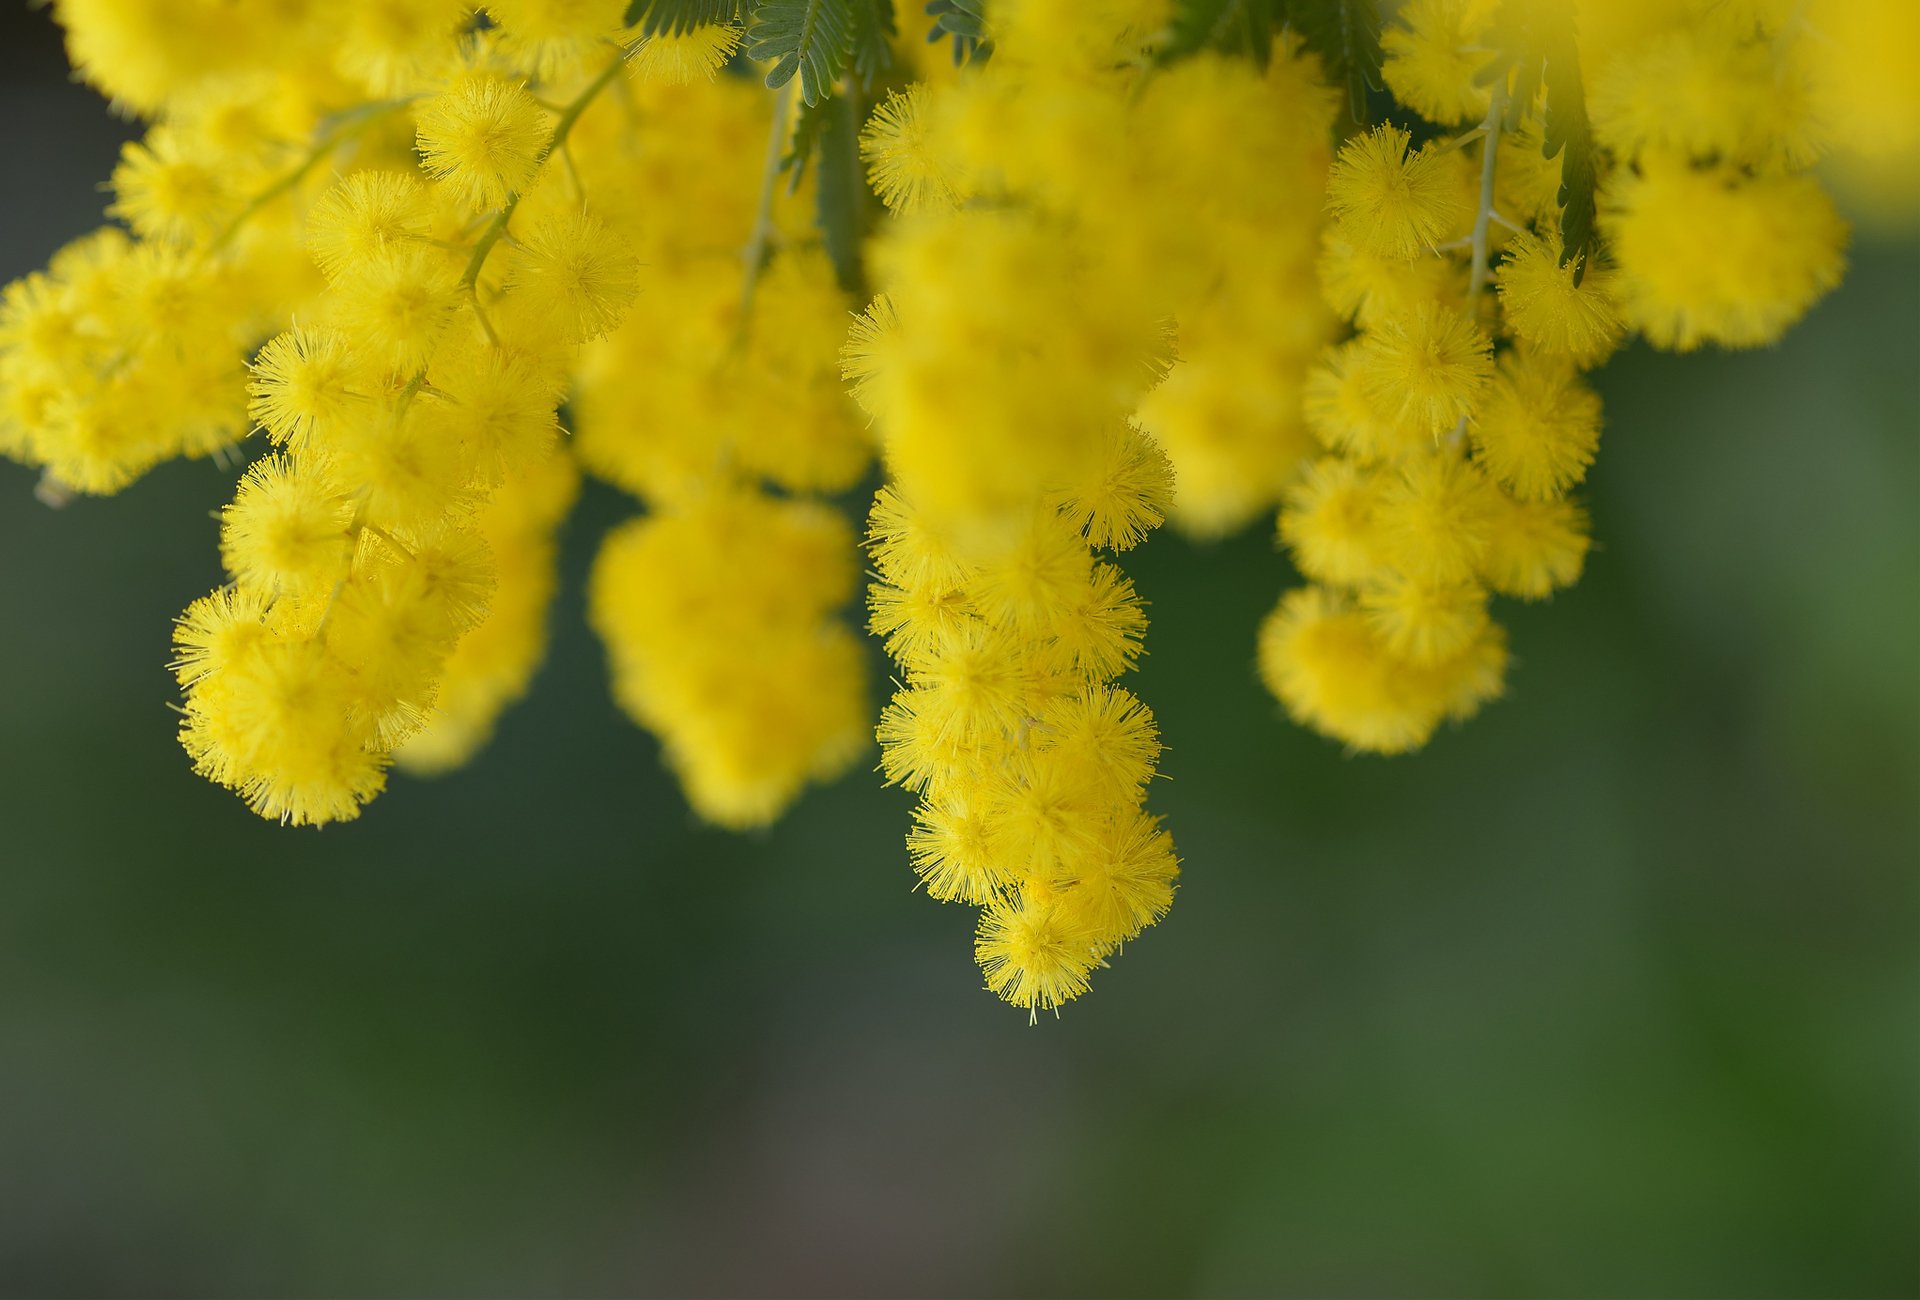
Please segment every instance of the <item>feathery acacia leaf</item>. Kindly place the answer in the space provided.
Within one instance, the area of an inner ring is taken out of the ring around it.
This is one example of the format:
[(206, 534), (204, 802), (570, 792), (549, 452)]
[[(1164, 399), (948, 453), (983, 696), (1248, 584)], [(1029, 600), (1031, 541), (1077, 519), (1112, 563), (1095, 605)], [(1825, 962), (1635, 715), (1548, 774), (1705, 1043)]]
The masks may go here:
[(892, 42), (897, 33), (893, 0), (851, 0), (852, 18), (848, 62), (851, 73), (863, 89), (870, 89), (891, 71), (894, 62)]
[(1309, 48), (1320, 56), (1329, 80), (1346, 89), (1349, 114), (1356, 124), (1368, 122), (1368, 93), (1382, 89), (1381, 15), (1375, 0), (1286, 0), (1281, 14), (1286, 24), (1300, 34)]
[(925, 13), (934, 19), (927, 38), (929, 43), (936, 43), (944, 39), (951, 39), (955, 64), (988, 60), (993, 49), (987, 30), (985, 11), (986, 0), (930, 0), (925, 6)]
[(741, 18), (745, 0), (631, 0), (622, 19), (626, 26), (639, 26), (644, 35), (677, 35), (698, 27), (715, 24), (736, 24)]
[(835, 96), (825, 102), (818, 144), (819, 159), (816, 183), (816, 223), (842, 289), (861, 299), (865, 298), (860, 250), (872, 201), (859, 156), (859, 129), (863, 114), (858, 95)]
[(746, 52), (750, 58), (774, 62), (765, 83), (773, 89), (784, 85), (799, 75), (802, 102), (811, 106), (828, 96), (846, 64), (853, 21), (854, 0), (763, 0), (755, 12)]
[(829, 97), (812, 104), (803, 104), (797, 114), (787, 150), (779, 164), (779, 171), (788, 174), (787, 190), (789, 194), (797, 192), (809, 167), (817, 153), (831, 113), (835, 97)]

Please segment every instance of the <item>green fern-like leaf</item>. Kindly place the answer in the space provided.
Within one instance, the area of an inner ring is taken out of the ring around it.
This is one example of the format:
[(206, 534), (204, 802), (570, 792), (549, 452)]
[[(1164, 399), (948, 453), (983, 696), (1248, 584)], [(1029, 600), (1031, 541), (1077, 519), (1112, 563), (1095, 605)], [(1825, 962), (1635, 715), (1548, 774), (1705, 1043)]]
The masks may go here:
[(897, 34), (893, 0), (852, 0), (849, 57), (850, 70), (863, 89), (869, 90), (892, 70), (894, 61), (892, 43)]
[(1375, 0), (1286, 0), (1282, 16), (1287, 25), (1299, 33), (1309, 48), (1319, 56), (1331, 81), (1346, 88), (1349, 115), (1355, 124), (1368, 122), (1368, 92), (1382, 89), (1381, 15)]
[(858, 154), (858, 137), (864, 102), (859, 95), (835, 96), (825, 104), (824, 124), (819, 137), (816, 189), (816, 221), (826, 253), (833, 264), (841, 289), (861, 300), (866, 299), (860, 253), (872, 201)]
[(811, 163), (817, 155), (835, 103), (835, 97), (829, 97), (810, 105), (803, 105), (797, 115), (788, 147), (779, 164), (780, 171), (788, 175), (787, 188), (789, 194), (797, 192)]
[(749, 57), (774, 63), (765, 80), (770, 88), (784, 86), (798, 74), (802, 101), (809, 106), (827, 97), (846, 65), (853, 22), (853, 0), (764, 0), (755, 13), (746, 51)]
[(745, 0), (631, 0), (625, 12), (623, 23), (630, 27), (638, 25), (644, 35), (677, 35), (704, 25), (739, 23)]
[(950, 39), (953, 45), (953, 55), (956, 66), (971, 61), (985, 62), (990, 56), (992, 48), (986, 21), (986, 0), (930, 0), (925, 6), (925, 13), (934, 19), (927, 38), (929, 44)]

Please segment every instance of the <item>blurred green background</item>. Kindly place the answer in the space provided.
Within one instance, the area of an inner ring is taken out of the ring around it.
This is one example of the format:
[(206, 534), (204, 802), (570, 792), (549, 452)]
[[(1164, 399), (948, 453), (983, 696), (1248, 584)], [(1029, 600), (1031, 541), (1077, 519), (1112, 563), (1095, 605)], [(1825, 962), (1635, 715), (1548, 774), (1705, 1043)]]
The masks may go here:
[[(646, 736), (616, 715), (582, 611), (581, 577), (600, 534), (631, 507), (594, 489), (570, 527), (552, 660), (472, 769), (431, 784), (400, 777), (360, 822), (311, 834), (277, 829), (189, 772), (167, 708), (168, 619), (219, 579), (213, 521), (233, 476), (207, 463), (169, 465), (117, 499), (41, 508), (25, 469), (0, 466), (0, 1290), (10, 1295), (864, 1295), (1806, 1297), (1920, 1295), (1920, 246), (1862, 240), (1850, 279), (1774, 352), (1676, 357), (1633, 350), (1601, 375), (1610, 428), (1589, 492), (1600, 544), (1583, 583), (1546, 606), (1506, 609), (1518, 660), (1508, 699), (1411, 760), (1355, 759), (1282, 721), (1251, 671), (1253, 627), (1290, 577), (1263, 534), (1204, 549), (1164, 535), (1129, 563), (1155, 619), (1137, 690), (1156, 707), (1170, 747), (1157, 797), (1187, 864), (1176, 909), (1060, 1017), (1037, 1026), (980, 990), (967, 911), (914, 895), (901, 843), (908, 801), (864, 772), (810, 796), (771, 834), (740, 839), (695, 826)], [(0, 279), (23, 273), (96, 220), (122, 126), (66, 75), (47, 17), (9, 8), (0, 29), (7, 182), (0, 203)]]

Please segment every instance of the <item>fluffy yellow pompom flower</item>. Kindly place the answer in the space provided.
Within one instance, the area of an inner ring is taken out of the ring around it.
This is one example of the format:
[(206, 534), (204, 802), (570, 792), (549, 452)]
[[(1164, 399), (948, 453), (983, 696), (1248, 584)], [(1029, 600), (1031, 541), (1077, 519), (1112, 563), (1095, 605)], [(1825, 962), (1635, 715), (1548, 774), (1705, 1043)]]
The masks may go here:
[(1600, 401), (1565, 359), (1511, 352), (1502, 356), (1496, 378), (1468, 425), (1476, 460), (1491, 477), (1524, 501), (1557, 498), (1583, 479), (1598, 447), (1601, 423)]
[(372, 168), (349, 175), (328, 190), (307, 214), (306, 247), (323, 274), (331, 281), (361, 261), (385, 255), (390, 250), (429, 238), (433, 221), (432, 201), (417, 173)]
[(1503, 631), (1491, 622), (1457, 656), (1431, 665), (1415, 665), (1392, 654), (1375, 633), (1368, 617), (1342, 598), (1317, 587), (1291, 591), (1261, 625), (1258, 662), (1263, 680), (1295, 719), (1358, 750), (1392, 754), (1423, 746), (1443, 719), (1466, 717), (1501, 692), (1507, 657)]
[(452, 325), (462, 302), (455, 265), (438, 249), (406, 245), (355, 263), (332, 283), (325, 305), (329, 321), (354, 342), (369, 361), (404, 374), (421, 369)]
[(1478, 74), (1492, 54), (1483, 39), (1497, 6), (1485, 0), (1413, 0), (1397, 14), (1398, 22), (1382, 32), (1383, 78), (1398, 100), (1435, 124), (1452, 125), (1484, 117), (1490, 90)]
[(1810, 176), (1787, 174), (1744, 176), (1728, 166), (1696, 167), (1685, 161), (1662, 156), (1642, 159), (1637, 171), (1617, 173), (1602, 214), (1618, 271), (1622, 316), (1659, 346), (1687, 351), (1709, 342), (1737, 348), (1771, 344), (1817, 300), (1838, 283), (1844, 269), (1847, 229), (1828, 196)]
[(988, 988), (1008, 1002), (1027, 1009), (1035, 1018), (1040, 1010), (1052, 1011), (1087, 990), (1092, 969), (1099, 963), (1092, 927), (1067, 907), (1048, 899), (1030, 898), (1016, 903), (997, 899), (982, 912), (975, 944), (975, 954), (986, 976)]
[(272, 455), (254, 463), (243, 478), (233, 499), (222, 511), (221, 554), (223, 565), (242, 587), (274, 595), (298, 595), (327, 590), (346, 576), (353, 543), (349, 528), (352, 507), (335, 495), (326, 480), (285, 456)]
[(678, 32), (659, 32), (647, 38), (628, 61), (629, 72), (636, 80), (666, 85), (687, 85), (713, 78), (740, 45), (740, 28), (726, 24), (703, 24)]
[(276, 336), (263, 346), (254, 361), (248, 389), (252, 400), (248, 411), (275, 443), (302, 448), (314, 428), (337, 419), (362, 397), (354, 390), (359, 372), (345, 339), (331, 330), (294, 329)]
[(1397, 466), (1398, 473), (1387, 475), (1380, 492), (1378, 511), (1385, 554), (1390, 563), (1410, 575), (1442, 581), (1464, 580), (1472, 575), (1486, 544), (1489, 514), (1497, 491), (1470, 462), (1449, 449), (1408, 456)]
[(770, 823), (812, 779), (827, 779), (844, 769), (865, 742), (865, 680), (859, 644), (833, 613), (854, 584), (852, 539), (839, 515), (818, 503), (780, 500), (755, 491), (733, 488), (675, 510), (630, 522), (610, 534), (595, 562), (589, 593), (590, 619), (607, 647), (618, 702), (636, 721), (656, 731), (695, 811), (720, 826), (749, 827)]
[(1324, 457), (1308, 465), (1286, 494), (1279, 520), (1279, 534), (1302, 574), (1315, 581), (1336, 586), (1356, 587), (1377, 573), (1384, 564), (1379, 519), (1379, 480), (1376, 472), (1347, 458)]
[(240, 201), (233, 188), (232, 170), (222, 158), (181, 133), (164, 125), (153, 128), (142, 141), (125, 145), (110, 184), (117, 198), (107, 211), (124, 219), (142, 236), (181, 244), (212, 235), (232, 216)]
[(519, 236), (519, 245), (508, 275), (508, 288), (520, 310), (570, 342), (600, 337), (616, 327), (637, 292), (637, 262), (629, 244), (590, 213), (578, 212), (535, 223)]
[(1386, 571), (1361, 590), (1358, 604), (1365, 613), (1370, 626), (1389, 652), (1415, 665), (1430, 666), (1455, 657), (1483, 633), (1488, 624), (1488, 591), (1472, 580), (1446, 580)]
[(1347, 143), (1339, 153), (1328, 184), (1328, 208), (1334, 215), (1342, 235), (1361, 249), (1386, 256), (1410, 259), (1437, 246), (1466, 215), (1455, 169), (1458, 161), (1427, 145), (1409, 154), (1410, 133), (1393, 126), (1381, 126)]
[(443, 183), (469, 208), (479, 212), (500, 207), (509, 196), (525, 189), (541, 165), (548, 140), (547, 114), (523, 85), (488, 71), (460, 73), (447, 89), (423, 102), (417, 113), (417, 142), (425, 169)]
[(1368, 398), (1395, 423), (1416, 434), (1437, 435), (1468, 415), (1491, 373), (1491, 344), (1482, 331), (1463, 316), (1433, 304), (1421, 304), (1409, 315), (1388, 320), (1366, 334), (1357, 357), (1361, 384)]
[(1614, 275), (1609, 267), (1589, 259), (1579, 284), (1574, 283), (1575, 265), (1560, 265), (1562, 245), (1557, 230), (1546, 237), (1523, 231), (1512, 238), (1494, 272), (1505, 324), (1513, 335), (1537, 351), (1565, 355), (1584, 369), (1605, 360), (1619, 344), (1625, 330), (1614, 301)]
[(587, 54), (601, 44), (619, 38), (626, 0), (488, 0), (486, 8), (498, 24), (502, 51), (541, 80), (563, 78), (578, 70)]
[(1588, 518), (1584, 509), (1570, 500), (1516, 501), (1501, 496), (1491, 508), (1485, 548), (1478, 565), (1487, 585), (1499, 594), (1525, 600), (1538, 600), (1579, 580), (1590, 545)]
[(200, 774), (237, 790), (258, 815), (297, 826), (355, 818), (361, 805), (384, 788), (385, 756), (368, 745), (368, 736), (356, 724), (357, 688), (345, 665), (317, 641), (268, 637), (249, 641), (216, 672), (201, 677), (189, 691), (180, 737)]
[(902, 215), (911, 215), (928, 207), (949, 208), (959, 199), (950, 162), (942, 157), (924, 122), (929, 105), (925, 86), (915, 83), (902, 92), (895, 92), (874, 110), (860, 138), (860, 152), (873, 188), (889, 209)]
[(1364, 329), (1413, 312), (1423, 302), (1458, 307), (1464, 286), (1456, 266), (1444, 258), (1425, 257), (1412, 260), (1366, 251), (1329, 229), (1316, 268), (1320, 285), (1330, 307)]
[(210, 676), (228, 671), (270, 635), (265, 623), (273, 600), (264, 592), (227, 585), (195, 601), (176, 620), (171, 639), (176, 653), (168, 665), (181, 686), (190, 686)]

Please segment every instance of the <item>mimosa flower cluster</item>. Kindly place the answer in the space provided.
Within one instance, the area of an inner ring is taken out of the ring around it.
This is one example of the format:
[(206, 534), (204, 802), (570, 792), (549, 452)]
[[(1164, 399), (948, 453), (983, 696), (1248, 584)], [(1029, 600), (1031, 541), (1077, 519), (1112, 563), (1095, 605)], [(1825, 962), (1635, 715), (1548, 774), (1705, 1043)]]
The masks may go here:
[(1798, 9), (1701, 1), (1583, 7), (1578, 22), (1563, 7), (1412, 0), (1384, 36), (1384, 80), (1423, 139), (1392, 123), (1353, 136), (1330, 172), (1321, 278), (1326, 301), (1355, 327), (1309, 376), (1304, 410), (1322, 449), (1288, 490), (1278, 529), (1307, 585), (1286, 595), (1260, 631), (1263, 677), (1294, 718), (1356, 749), (1390, 753), (1421, 747), (1443, 720), (1465, 718), (1501, 691), (1509, 656), (1504, 632), (1488, 611), (1492, 596), (1538, 601), (1579, 578), (1590, 544), (1588, 510), (1575, 496), (1598, 449), (1601, 403), (1584, 377), (1636, 332), (1659, 348), (1769, 345), (1841, 278), (1847, 232), (1830, 199), (1805, 169), (1823, 150), (1823, 112), (1813, 67), (1822, 34)]
[[(1245, 655), (1291, 716), (1357, 751), (1407, 752), (1501, 693), (1510, 662), (1493, 598), (1540, 600), (1578, 579), (1592, 543), (1582, 489), (1602, 428), (1591, 372), (1633, 337), (1673, 350), (1771, 345), (1842, 277), (1848, 230), (1810, 168), (1836, 153), (1842, 174), (1884, 174), (1920, 156), (1913, 6), (1886, 0), (1408, 0), (1383, 17), (1367, 0), (942, 0), (917, 15), (883, 0), (54, 0), (76, 70), (148, 129), (113, 171), (108, 218), (0, 299), (0, 453), (40, 469), (43, 500), (115, 493), (174, 456), (244, 464), (217, 533), (224, 583), (183, 612), (172, 634), (183, 744), (196, 769), (268, 818), (305, 826), (355, 818), (396, 765), (429, 774), (467, 762), (540, 667), (562, 531), (586, 471), (640, 504), (599, 546), (587, 597), (619, 707), (654, 736), (696, 813), (728, 828), (760, 827), (878, 743), (880, 774), (916, 797), (905, 855), (929, 896), (975, 908), (974, 953), (989, 989), (1034, 1016), (1070, 1000), (1170, 908), (1182, 867), (1150, 797), (1162, 754), (1155, 714), (1128, 682), (1148, 644), (1148, 609), (1121, 562), (1165, 522), (1207, 539), (1271, 517), (1299, 575)], [(898, 670), (890, 702), (871, 700), (867, 649), (847, 616), (865, 556), (867, 625)]]

